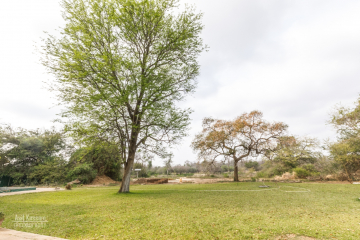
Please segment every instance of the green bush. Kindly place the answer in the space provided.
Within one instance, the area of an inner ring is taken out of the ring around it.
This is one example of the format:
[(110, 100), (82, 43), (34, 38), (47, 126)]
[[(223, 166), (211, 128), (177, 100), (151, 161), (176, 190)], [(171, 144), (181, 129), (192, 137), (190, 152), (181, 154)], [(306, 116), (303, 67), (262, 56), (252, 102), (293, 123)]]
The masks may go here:
[(88, 164), (92, 164), (92, 168), (96, 170), (99, 176), (104, 175), (108, 176), (114, 180), (119, 181), (121, 177), (121, 159), (119, 159), (119, 154), (117, 153), (117, 149), (115, 145), (102, 143), (97, 142), (90, 146), (78, 149), (71, 155), (68, 166), (70, 168), (75, 168), (78, 164), (82, 164), (86, 163)]
[(232, 166), (222, 165), (221, 168), (223, 172), (229, 172), (234, 171), (234, 167)]
[(301, 167), (296, 167), (298, 168), (294, 168), (293, 171), (296, 173), (297, 177), (301, 178), (305, 178), (311, 175), (311, 173), (305, 169)]
[(223, 174), (224, 179), (225, 178), (229, 178), (229, 175), (227, 174)]
[(317, 173), (319, 172), (316, 170), (314, 165), (312, 164), (304, 164), (306, 165), (302, 165), (301, 167), (306, 170), (312, 175), (316, 174)]
[(259, 163), (256, 161), (247, 161), (249, 162), (245, 162), (245, 166), (247, 169), (251, 169), (252, 168), (257, 171), (259, 168)]
[(56, 161), (48, 162), (43, 164), (39, 164), (39, 165), (34, 167), (32, 172), (29, 174), (29, 178), (30, 182), (36, 182), (44, 184), (48, 182), (64, 182), (66, 177), (66, 172), (65, 163), (59, 160), (60, 161)]
[(251, 177), (251, 182), (256, 182), (256, 177)]
[(266, 177), (272, 177), (277, 175), (281, 176), (283, 173), (287, 172), (291, 172), (292, 168), (287, 167), (282, 164), (273, 162), (271, 161), (265, 161), (265, 163), (261, 166), (262, 168), (261, 173), (265, 174)]
[(82, 164), (77, 166), (71, 170), (70, 171), (67, 176), (68, 180), (73, 181), (71, 180), (78, 179), (81, 183), (86, 184), (92, 182), (96, 176), (97, 175), (97, 171), (94, 169), (93, 168), (93, 164), (84, 163)]
[[(135, 162), (133, 168), (134, 169), (142, 169), (137, 173), (139, 178), (146, 178), (150, 176), (147, 171), (146, 169), (146, 165), (145, 167), (144, 164), (137, 162)], [(135, 171), (134, 173), (136, 174)]]
[(268, 176), (268, 174), (264, 172), (257, 172), (256, 177), (257, 178), (267, 178)]

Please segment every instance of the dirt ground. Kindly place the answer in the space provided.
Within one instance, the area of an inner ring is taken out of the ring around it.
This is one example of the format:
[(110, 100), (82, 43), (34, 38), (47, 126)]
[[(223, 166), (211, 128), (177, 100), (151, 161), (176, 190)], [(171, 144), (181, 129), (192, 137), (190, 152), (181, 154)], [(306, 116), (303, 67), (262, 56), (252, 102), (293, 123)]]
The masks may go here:
[(115, 181), (110, 178), (110, 177), (104, 175), (102, 176), (98, 176), (88, 185), (95, 186), (100, 186), (112, 184), (119, 184), (122, 182)]
[[(203, 184), (207, 184), (223, 182), (233, 182), (233, 178), (206, 178), (208, 179), (202, 178), (196, 178), (180, 177), (182, 178), (173, 179), (169, 179), (168, 183), (164, 183), (167, 184), (175, 184), (188, 183)], [(112, 180), (110, 177), (103, 175), (105, 176), (97, 176), (93, 181), (93, 182), (86, 186), (94, 186), (92, 187), (98, 186), (102, 186), (112, 184), (120, 185), (122, 183), (120, 182)], [(317, 184), (315, 183), (328, 184), (351, 184), (347, 181), (316, 181), (314, 182), (307, 182), (305, 183), (310, 183)], [(246, 179), (240, 179), (240, 181), (244, 180)]]
[(350, 182), (346, 181), (317, 181), (313, 182), (305, 182), (308, 183), (314, 183), (329, 184), (350, 184)]
[(227, 182), (233, 182), (233, 179), (227, 178), (214, 178), (210, 179), (196, 178), (191, 178), (184, 177), (177, 179), (173, 180), (169, 180), (169, 184), (189, 183), (193, 183), (202, 184), (210, 183)]
[(285, 235), (276, 237), (274, 240), (288, 240), (286, 239), (293, 240), (316, 240), (315, 238), (304, 236), (298, 236), (294, 234), (287, 234)]
[[(190, 178), (184, 177), (182, 178), (182, 183), (193, 183), (204, 184), (209, 183), (228, 182), (233, 182), (233, 179), (229, 178), (211, 178), (207, 179), (201, 178)], [(315, 181), (313, 182), (303, 182), (306, 183), (312, 183), (317, 184), (315, 183), (328, 184), (351, 184), (347, 181)], [(180, 183), (180, 179), (175, 179), (173, 180), (169, 180), (169, 184), (175, 184)], [(250, 179), (240, 179), (240, 181), (248, 180)]]

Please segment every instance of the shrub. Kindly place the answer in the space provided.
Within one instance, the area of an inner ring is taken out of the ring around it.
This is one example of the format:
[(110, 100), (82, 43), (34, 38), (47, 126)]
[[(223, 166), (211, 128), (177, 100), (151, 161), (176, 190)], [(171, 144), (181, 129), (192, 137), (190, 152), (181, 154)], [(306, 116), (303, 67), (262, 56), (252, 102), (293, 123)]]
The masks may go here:
[(229, 175), (227, 174), (223, 174), (224, 179), (225, 178), (229, 178)]
[(256, 178), (267, 178), (268, 176), (269, 175), (264, 172), (258, 172), (257, 171)]
[(85, 184), (88, 183), (90, 183), (96, 177), (97, 173), (98, 172), (94, 169), (93, 168), (93, 164), (84, 163), (82, 164), (77, 166), (68, 173), (68, 179), (72, 180), (77, 178), (80, 181)]
[(301, 167), (310, 173), (314, 173), (319, 172), (314, 168), (316, 167), (312, 164), (304, 164), (306, 165), (302, 165)]
[(99, 176), (105, 175), (115, 180), (120, 180), (121, 166), (119, 157), (116, 146), (110, 143), (106, 144), (101, 142), (97, 142), (87, 147), (81, 148), (77, 150), (71, 155), (68, 166), (71, 168), (78, 166), (79, 162), (81, 164), (87, 163), (88, 164), (92, 164), (92, 168), (96, 170)]
[(335, 174), (337, 175), (335, 176), (338, 181), (347, 181), (349, 179), (347, 174), (343, 173), (337, 173), (339, 174)]
[(66, 183), (66, 187), (65, 185), (66, 190), (71, 190), (72, 188), (71, 184), (69, 182), (67, 185)]
[(255, 177), (251, 177), (251, 182), (256, 182), (256, 178)]
[(34, 167), (32, 171), (29, 175), (29, 180), (31, 181), (35, 181), (44, 184), (48, 182), (60, 182), (65, 181), (66, 177), (66, 171), (65, 164), (63, 161), (57, 160), (59, 161), (53, 161), (41, 164), (38, 165)]
[(137, 162), (135, 162), (133, 168), (136, 169), (142, 169), (136, 174), (134, 171), (135, 175), (139, 175), (137, 176), (141, 178), (145, 178), (149, 177), (149, 174), (147, 173), (146, 166), (144, 166), (144, 164)]
[(266, 162), (262, 165), (262, 169), (261, 172), (267, 176), (265, 177), (272, 177), (277, 175), (281, 176), (283, 173), (287, 172), (291, 172), (291, 170), (292, 168), (285, 167), (283, 164), (277, 163), (270, 161), (264, 161)]
[(139, 173), (139, 177), (145, 178), (149, 177), (149, 176), (146, 171), (142, 169)]
[(292, 170), (296, 173), (297, 177), (301, 178), (305, 178), (311, 175), (310, 172), (303, 168), (299, 167), (295, 168)]
[(175, 165), (177, 166), (173, 166), (172, 169), (172, 170), (178, 174), (184, 175), (183, 174), (196, 172), (196, 169), (192, 168), (188, 166)]
[(235, 170), (234, 169), (234, 167), (230, 166), (230, 167), (226, 165), (222, 165), (221, 168), (223, 172), (227, 172)]
[(259, 163), (256, 161), (247, 161), (249, 162), (245, 162), (245, 167), (248, 169), (254, 168), (252, 169), (257, 170), (259, 169)]
[(156, 175), (156, 172), (151, 170), (150, 169), (147, 173), (149, 176)]
[(4, 213), (0, 212), (0, 221), (5, 219), (5, 217)]

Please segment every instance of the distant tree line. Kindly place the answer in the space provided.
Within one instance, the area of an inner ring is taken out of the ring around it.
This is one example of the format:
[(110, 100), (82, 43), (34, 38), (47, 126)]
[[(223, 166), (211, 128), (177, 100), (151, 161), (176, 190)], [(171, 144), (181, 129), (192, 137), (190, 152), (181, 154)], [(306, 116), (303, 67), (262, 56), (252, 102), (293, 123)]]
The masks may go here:
[[(312, 137), (301, 137), (290, 135), (285, 131), (287, 126), (282, 123), (269, 123), (262, 119), (262, 114), (258, 111), (242, 115), (234, 121), (225, 121), (206, 119), (203, 132), (195, 137), (192, 147), (199, 152), (198, 161), (186, 161), (182, 164), (173, 165), (172, 154), (165, 158), (163, 166), (153, 166), (154, 157), (148, 151), (139, 151), (135, 159), (133, 169), (141, 169), (138, 177), (146, 177), (164, 175), (176, 175), (191, 176), (196, 173), (200, 173), (209, 175), (220, 174), (225, 177), (237, 178), (247, 176), (262, 178), (268, 178), (288, 172), (293, 173), (299, 178), (327, 179), (329, 175), (339, 180), (346, 180), (350, 182), (359, 179), (360, 159), (360, 97), (353, 108), (340, 107), (336, 108), (329, 122), (338, 131), (338, 140), (331, 142), (322, 142)], [(33, 131), (20, 128), (15, 129), (8, 125), (1, 125), (0, 130), (0, 180), (5, 178), (8, 183), (18, 185), (22, 184), (35, 185), (39, 184), (64, 183), (78, 178), (84, 184), (89, 183), (98, 175), (105, 175), (115, 180), (121, 181), (124, 163), (119, 154), (117, 144), (106, 141), (96, 140), (78, 143), (64, 132), (54, 129)]]

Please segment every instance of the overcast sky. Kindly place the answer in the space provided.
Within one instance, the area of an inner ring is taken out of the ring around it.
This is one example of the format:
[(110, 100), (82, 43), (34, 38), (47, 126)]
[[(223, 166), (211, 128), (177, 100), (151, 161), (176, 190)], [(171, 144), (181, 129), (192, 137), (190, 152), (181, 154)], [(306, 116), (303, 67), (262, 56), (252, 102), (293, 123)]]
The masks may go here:
[[(176, 163), (182, 163), (186, 160), (195, 161), (196, 157), (189, 146), (195, 134), (200, 131), (202, 118), (210, 116), (221, 119), (232, 119), (239, 115), (256, 109), (262, 111), (266, 119), (273, 121), (283, 121), (289, 125), (289, 132), (301, 136), (307, 135), (321, 139), (334, 138), (335, 134), (331, 126), (325, 125), (331, 111), (338, 102), (349, 107), (357, 99), (360, 91), (360, 1), (356, 0), (339, 1), (323, 0), (225, 0), (221, 1), (209, 0), (183, 0), (195, 5), (198, 10), (204, 13), (203, 22), (205, 26), (203, 34), (204, 42), (210, 46), (209, 52), (204, 53), (199, 59), (202, 67), (197, 92), (180, 105), (193, 108), (191, 130), (188, 136), (174, 151)], [(51, 93), (46, 90), (44, 82), (50, 81), (52, 77), (45, 72), (45, 68), (39, 64), (39, 57), (34, 47), (40, 45), (45, 31), (56, 34), (56, 28), (63, 26), (59, 1), (55, 0), (12, 0), (0, 3), (0, 123), (10, 123), (13, 127), (36, 128), (47, 128), (53, 125), (52, 121), (60, 111), (60, 107), (53, 107), (56, 103)], [(161, 165), (162, 161), (157, 161), (155, 165)]]

